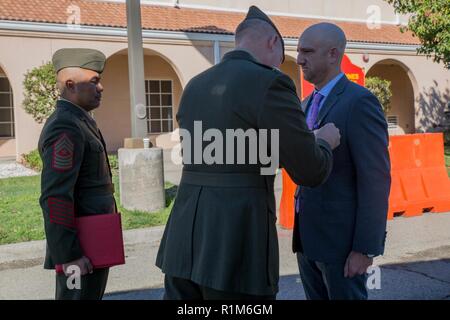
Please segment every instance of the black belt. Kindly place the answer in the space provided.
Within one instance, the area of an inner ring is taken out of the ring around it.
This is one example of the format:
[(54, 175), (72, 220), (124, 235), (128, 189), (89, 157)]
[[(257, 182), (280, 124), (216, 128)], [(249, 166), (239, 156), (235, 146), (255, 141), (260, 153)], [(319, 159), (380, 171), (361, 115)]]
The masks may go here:
[(187, 171), (182, 171), (181, 183), (201, 186), (220, 187), (242, 187), (265, 188), (269, 188), (273, 184), (274, 176), (268, 176), (260, 175), (256, 173), (249, 174), (245, 173), (211, 173)]

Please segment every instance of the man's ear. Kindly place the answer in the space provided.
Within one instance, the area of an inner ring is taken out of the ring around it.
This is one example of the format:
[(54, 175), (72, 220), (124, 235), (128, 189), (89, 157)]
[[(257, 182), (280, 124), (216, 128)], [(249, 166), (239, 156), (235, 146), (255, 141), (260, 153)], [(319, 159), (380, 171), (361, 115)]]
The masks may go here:
[(337, 63), (339, 60), (339, 50), (336, 48), (331, 48), (329, 52), (329, 56), (330, 58), (333, 63)]
[(72, 80), (67, 80), (65, 83), (65, 87), (67, 91), (73, 92), (75, 89), (75, 82)]
[(277, 35), (272, 35), (269, 39), (269, 47), (270, 49), (274, 49), (275, 48), (277, 43), (279, 40)]

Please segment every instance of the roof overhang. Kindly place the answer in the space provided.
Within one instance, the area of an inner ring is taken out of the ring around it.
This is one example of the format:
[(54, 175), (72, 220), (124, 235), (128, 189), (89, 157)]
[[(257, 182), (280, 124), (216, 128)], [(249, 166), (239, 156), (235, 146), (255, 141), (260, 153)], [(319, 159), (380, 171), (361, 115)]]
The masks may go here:
[[(4, 20), (0, 20), (0, 30), (47, 33), (58, 34), (56, 33), (84, 36), (124, 37), (128, 37), (126, 28), (77, 25), (67, 24), (44, 23), (40, 22), (28, 22)], [(143, 39), (185, 40), (194, 41), (203, 41), (234, 42), (234, 35), (229, 34), (211, 33), (187, 32), (151, 30), (143, 29)], [(416, 52), (419, 46), (418, 45), (400, 44), (357, 42), (348, 41), (347, 49), (385, 51), (410, 52)], [(287, 47), (297, 47), (297, 39), (285, 38), (285, 43)]]

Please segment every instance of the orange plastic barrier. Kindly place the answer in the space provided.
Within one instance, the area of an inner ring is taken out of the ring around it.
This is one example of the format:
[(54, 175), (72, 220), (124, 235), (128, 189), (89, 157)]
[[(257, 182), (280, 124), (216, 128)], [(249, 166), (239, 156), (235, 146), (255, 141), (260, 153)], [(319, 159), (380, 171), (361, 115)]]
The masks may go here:
[(425, 212), (432, 212), (436, 213), (450, 211), (450, 183), (445, 165), (443, 133), (431, 133), (429, 134), (415, 134), (391, 137), (389, 149), (391, 158), (392, 174), (398, 182), (392, 184), (390, 197), (388, 218), (400, 215), (408, 217), (421, 215)]
[(389, 151), (391, 160), (391, 174), (398, 179), (398, 184), (392, 186), (391, 195), (389, 201), (389, 205), (388, 218), (392, 218), (396, 215), (408, 216), (408, 217), (421, 215), (427, 206), (428, 201), (422, 181), (421, 172), (420, 168), (425, 157), (424, 150), (424, 135), (418, 134), (406, 135), (390, 137)]
[(292, 229), (294, 224), (294, 211), (295, 213), (294, 206), (295, 206), (294, 197), (297, 185), (294, 183), (286, 171), (282, 168), (282, 195), (280, 205), (280, 217), (279, 222), (281, 226), (287, 229)]
[(405, 212), (407, 203), (404, 196), (404, 192), (402, 189), (402, 187), (399, 174), (395, 172), (391, 172), (391, 188), (390, 192), (389, 201), (388, 220), (394, 219), (394, 212)]
[[(427, 134), (414, 134), (390, 137), (389, 149), (391, 164), (391, 189), (389, 200), (388, 220), (400, 215), (407, 217), (418, 216), (426, 212), (440, 213), (450, 211), (450, 182), (445, 165), (443, 133), (429, 133)], [(294, 195), (296, 186), (283, 169), (283, 190), (280, 207), (280, 226), (292, 229), (294, 217)]]
[(450, 211), (450, 181), (448, 177), (445, 161), (444, 152), (444, 138), (442, 133), (438, 133), (440, 134), (428, 135), (425, 140), (426, 142), (426, 150), (433, 150), (433, 152), (427, 152), (425, 159), (425, 167), (423, 170), (422, 176), (427, 193), (432, 200), (432, 205), (433, 207), (432, 212), (437, 213)]

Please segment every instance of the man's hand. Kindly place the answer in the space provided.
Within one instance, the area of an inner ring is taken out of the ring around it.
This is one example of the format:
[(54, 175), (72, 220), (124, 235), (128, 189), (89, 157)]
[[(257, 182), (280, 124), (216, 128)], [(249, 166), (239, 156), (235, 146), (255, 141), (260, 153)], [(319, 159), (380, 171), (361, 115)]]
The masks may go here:
[(68, 275), (66, 271), (70, 266), (75, 265), (80, 269), (81, 275), (81, 276), (85, 275), (89, 273), (93, 273), (93, 267), (90, 261), (87, 257), (83, 256), (83, 257), (77, 260), (64, 264), (63, 265), (63, 269), (64, 273), (66, 276)]
[(339, 129), (332, 123), (327, 123), (322, 127), (314, 131), (314, 133), (316, 137), (316, 139), (320, 139), (319, 138), (324, 140), (330, 145), (332, 149), (334, 149), (338, 147), (340, 143), (340, 138), (341, 138)]
[(363, 275), (367, 270), (373, 263), (373, 258), (370, 258), (365, 255), (364, 254), (352, 251), (349, 255), (346, 261), (344, 269), (344, 277), (348, 278), (352, 278), (356, 275)]

